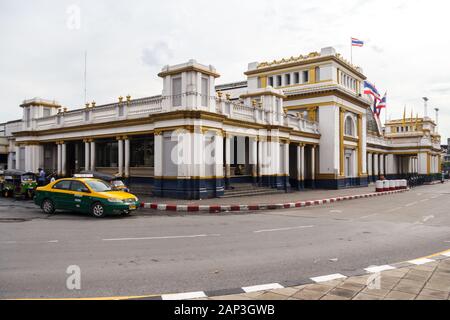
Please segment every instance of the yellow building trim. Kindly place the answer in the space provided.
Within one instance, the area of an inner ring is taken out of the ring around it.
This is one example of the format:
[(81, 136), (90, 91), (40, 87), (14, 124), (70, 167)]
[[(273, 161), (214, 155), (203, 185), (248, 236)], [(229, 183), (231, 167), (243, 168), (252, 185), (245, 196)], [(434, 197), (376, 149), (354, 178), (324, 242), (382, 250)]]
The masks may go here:
[(260, 82), (261, 86), (261, 88), (266, 88), (267, 86), (267, 76), (261, 76), (263, 77), (259, 77)]
[(310, 80), (307, 82), (311, 84), (316, 83), (316, 72), (315, 67), (309, 69), (309, 76), (308, 80)]

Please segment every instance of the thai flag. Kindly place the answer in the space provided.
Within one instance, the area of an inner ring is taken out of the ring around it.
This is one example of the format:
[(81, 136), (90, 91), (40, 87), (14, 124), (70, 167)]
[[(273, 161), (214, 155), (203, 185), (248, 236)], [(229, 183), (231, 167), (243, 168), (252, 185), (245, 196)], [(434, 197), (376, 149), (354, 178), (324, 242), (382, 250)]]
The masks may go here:
[(364, 81), (364, 94), (372, 95), (375, 99), (376, 100), (380, 101), (381, 99), (381, 97), (375, 86), (369, 82), (368, 81)]
[(361, 47), (363, 47), (364, 43), (364, 41), (354, 38), (351, 38), (352, 44), (352, 46)]
[(385, 93), (385, 94), (377, 106), (377, 110), (378, 109), (386, 108), (386, 100), (387, 102), (386, 95), (388, 93)]

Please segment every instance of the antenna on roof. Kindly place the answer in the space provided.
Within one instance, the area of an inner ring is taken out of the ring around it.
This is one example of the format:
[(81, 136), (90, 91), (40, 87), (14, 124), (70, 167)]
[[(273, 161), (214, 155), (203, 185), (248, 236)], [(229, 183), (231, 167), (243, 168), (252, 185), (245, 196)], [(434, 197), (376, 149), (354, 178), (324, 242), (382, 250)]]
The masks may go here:
[(87, 103), (87, 50), (85, 51), (84, 70), (84, 104)]

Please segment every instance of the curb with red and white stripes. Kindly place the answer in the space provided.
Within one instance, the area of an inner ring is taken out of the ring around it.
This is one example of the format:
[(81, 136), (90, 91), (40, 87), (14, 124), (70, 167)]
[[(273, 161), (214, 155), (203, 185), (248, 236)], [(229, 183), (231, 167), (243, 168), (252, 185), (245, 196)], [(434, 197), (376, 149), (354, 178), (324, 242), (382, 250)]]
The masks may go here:
[(409, 191), (409, 189), (401, 189), (399, 190), (378, 192), (356, 195), (342, 196), (318, 200), (301, 201), (295, 202), (272, 204), (239, 205), (200, 205), (194, 204), (190, 205), (184, 204), (172, 204), (150, 203), (145, 203), (143, 202), (140, 204), (141, 208), (150, 209), (161, 211), (184, 212), (206, 212), (211, 213), (228, 212), (251, 211), (286, 209), (308, 207), (334, 203), (350, 200), (375, 197), (394, 194)]

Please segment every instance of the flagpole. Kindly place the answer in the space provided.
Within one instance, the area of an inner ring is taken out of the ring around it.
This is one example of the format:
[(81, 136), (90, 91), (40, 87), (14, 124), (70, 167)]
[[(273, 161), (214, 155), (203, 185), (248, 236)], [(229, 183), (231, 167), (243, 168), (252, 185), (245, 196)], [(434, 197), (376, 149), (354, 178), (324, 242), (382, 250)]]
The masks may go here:
[(353, 57), (352, 52), (353, 50), (352, 37), (350, 42), (351, 50), (351, 64), (353, 64), (353, 63), (352, 60), (353, 62)]

